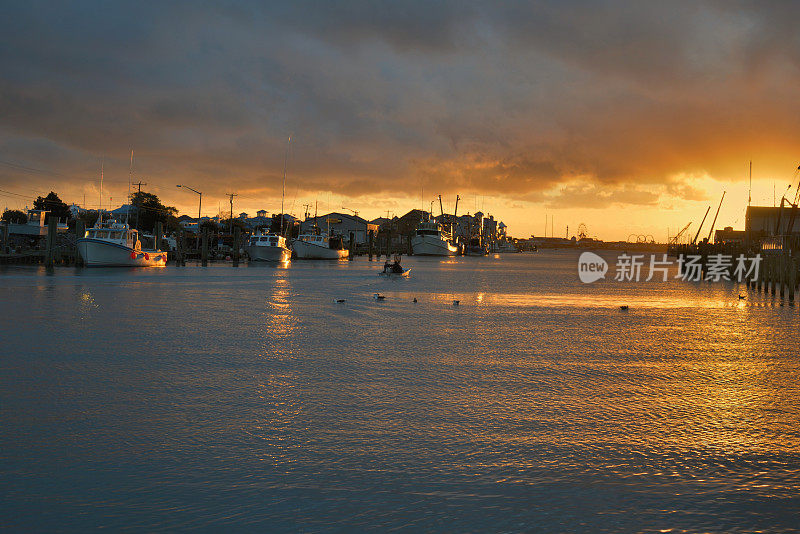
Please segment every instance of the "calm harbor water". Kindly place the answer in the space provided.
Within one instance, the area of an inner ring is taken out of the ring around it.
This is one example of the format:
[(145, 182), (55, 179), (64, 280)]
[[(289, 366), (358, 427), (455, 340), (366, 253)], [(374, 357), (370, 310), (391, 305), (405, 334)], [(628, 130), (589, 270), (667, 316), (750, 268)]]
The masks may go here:
[(578, 282), (576, 252), (553, 251), (482, 258), (405, 258), (411, 278), (388, 280), (375, 275), (381, 264), (363, 259), (338, 263), (295, 262), (288, 267), (227, 265), (143, 270), (6, 268), (0, 271), (2, 358), (0, 362), (0, 528), (22, 531), (181, 530), (288, 532), (348, 531), (569, 532), (792, 531), (800, 526), (800, 309), (751, 293), (729, 284), (601, 281), (587, 286)]

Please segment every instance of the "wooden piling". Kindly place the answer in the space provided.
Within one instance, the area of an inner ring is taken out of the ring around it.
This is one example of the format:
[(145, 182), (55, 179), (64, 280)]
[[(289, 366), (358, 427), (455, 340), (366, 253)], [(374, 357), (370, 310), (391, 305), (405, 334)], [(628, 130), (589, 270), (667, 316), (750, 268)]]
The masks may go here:
[[(84, 238), (85, 234), (85, 221), (78, 219), (75, 224), (75, 234), (76, 240), (79, 239)], [(77, 250), (77, 244), (75, 252), (74, 250), (75, 264), (77, 266), (83, 266), (83, 260)]]
[(349, 234), (349, 251), (348, 258), (351, 262), (354, 258), (355, 250), (355, 233), (351, 231)]
[(209, 240), (208, 229), (204, 228), (202, 232), (202, 239), (201, 260), (202, 266), (205, 267), (208, 265), (208, 255), (209, 249), (208, 251)]
[(4, 224), (6, 225), (2, 225), (0, 232), (0, 236), (2, 239), (2, 248), (0, 248), (0, 253), (5, 254), (9, 254), (9, 228), (8, 224)]
[(52, 213), (47, 226), (46, 242), (45, 263), (45, 267), (53, 267), (54, 262), (57, 233), (57, 227), (58, 219)]
[(233, 246), (232, 259), (234, 267), (238, 267), (240, 259), (241, 237), (241, 228), (237, 226), (234, 229), (233, 242)]
[(163, 224), (161, 221), (157, 221), (154, 231), (155, 241), (155, 250), (161, 250), (163, 238)]
[(369, 261), (373, 261), (373, 257), (374, 235), (374, 230), (369, 230), (368, 235), (368, 257)]

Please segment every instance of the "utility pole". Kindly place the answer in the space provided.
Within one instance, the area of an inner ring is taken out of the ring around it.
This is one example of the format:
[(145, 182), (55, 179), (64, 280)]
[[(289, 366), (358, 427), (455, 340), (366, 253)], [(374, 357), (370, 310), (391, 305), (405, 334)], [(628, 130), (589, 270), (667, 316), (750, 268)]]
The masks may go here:
[(233, 198), (239, 194), (231, 193), (226, 193), (227, 196), (229, 196), (230, 204), (230, 229), (231, 235), (233, 232)]
[[(141, 186), (146, 185), (148, 184), (146, 183), (142, 183), (140, 180), (138, 183), (134, 183), (130, 185), (137, 186), (138, 190), (139, 197), (136, 198), (140, 197), (141, 190)], [(139, 216), (139, 207), (137, 204), (136, 221), (136, 227), (138, 230)]]

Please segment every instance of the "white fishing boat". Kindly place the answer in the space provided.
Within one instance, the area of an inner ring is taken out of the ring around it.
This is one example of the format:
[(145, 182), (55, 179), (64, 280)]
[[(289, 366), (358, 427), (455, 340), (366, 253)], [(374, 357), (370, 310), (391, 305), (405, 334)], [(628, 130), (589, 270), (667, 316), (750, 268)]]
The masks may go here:
[(127, 224), (115, 222), (103, 224), (99, 219), (97, 224), (92, 228), (86, 230), (83, 238), (77, 239), (77, 249), (86, 266), (92, 267), (101, 266), (150, 267), (162, 267), (166, 265), (167, 259), (167, 253), (157, 249), (151, 250), (142, 249), (137, 230), (129, 228)]
[(509, 241), (501, 241), (497, 243), (495, 252), (500, 253), (515, 253), (520, 252), (513, 243)]
[(286, 239), (282, 236), (269, 233), (255, 233), (249, 240), (245, 250), (251, 261), (288, 262), (291, 257), (291, 252), (286, 243)]
[(292, 248), (295, 254), (298, 259), (343, 259), (348, 257), (349, 251), (344, 248), (342, 238), (337, 236), (329, 236), (323, 233), (316, 233), (312, 234), (301, 234), (292, 244)]
[(421, 221), (418, 226), (415, 234), (411, 241), (413, 255), (446, 256), (456, 256), (458, 252), (458, 248), (451, 243), (450, 236), (444, 232), (439, 224), (429, 221)]

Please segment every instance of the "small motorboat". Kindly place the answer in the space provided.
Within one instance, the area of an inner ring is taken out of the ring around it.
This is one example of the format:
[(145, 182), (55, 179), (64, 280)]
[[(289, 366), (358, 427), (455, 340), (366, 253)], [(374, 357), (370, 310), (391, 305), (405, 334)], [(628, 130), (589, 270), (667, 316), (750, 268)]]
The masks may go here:
[(395, 254), (391, 262), (388, 258), (384, 264), (383, 269), (378, 275), (385, 276), (409, 276), (411, 269), (404, 269), (401, 264), (401, 257), (399, 254)]

